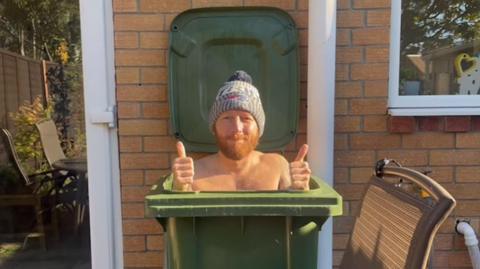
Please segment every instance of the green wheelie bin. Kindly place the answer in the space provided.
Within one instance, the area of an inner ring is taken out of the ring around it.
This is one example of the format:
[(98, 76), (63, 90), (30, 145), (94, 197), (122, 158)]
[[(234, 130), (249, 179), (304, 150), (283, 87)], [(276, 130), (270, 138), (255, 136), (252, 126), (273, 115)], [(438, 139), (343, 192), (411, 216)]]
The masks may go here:
[(165, 230), (165, 262), (168, 269), (270, 269), (313, 269), (317, 267), (318, 239), (319, 230), (328, 217), (342, 215), (342, 197), (322, 180), (316, 177), (311, 177), (310, 191), (258, 191), (226, 192), (177, 192), (171, 190), (172, 175), (161, 180), (146, 197), (146, 215), (157, 219)]

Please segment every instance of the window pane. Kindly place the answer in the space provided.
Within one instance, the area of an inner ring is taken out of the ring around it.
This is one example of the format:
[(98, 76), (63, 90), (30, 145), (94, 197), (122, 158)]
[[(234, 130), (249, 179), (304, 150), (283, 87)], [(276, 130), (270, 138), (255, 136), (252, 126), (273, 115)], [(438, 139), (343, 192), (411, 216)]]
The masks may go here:
[(453, 0), (449, 1), (441, 0), (420, 1), (416, 0), (402, 0), (402, 19), (401, 34), (399, 95), (457, 95), (480, 94), (480, 0)]

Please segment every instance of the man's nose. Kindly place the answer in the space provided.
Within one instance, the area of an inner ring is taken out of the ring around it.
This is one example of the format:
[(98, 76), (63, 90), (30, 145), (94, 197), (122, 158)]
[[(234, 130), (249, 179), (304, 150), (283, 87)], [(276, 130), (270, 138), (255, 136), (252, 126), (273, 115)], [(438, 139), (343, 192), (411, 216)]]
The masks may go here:
[(243, 124), (240, 118), (241, 117), (234, 117), (233, 123), (233, 127), (236, 133), (237, 132), (241, 132), (243, 129)]

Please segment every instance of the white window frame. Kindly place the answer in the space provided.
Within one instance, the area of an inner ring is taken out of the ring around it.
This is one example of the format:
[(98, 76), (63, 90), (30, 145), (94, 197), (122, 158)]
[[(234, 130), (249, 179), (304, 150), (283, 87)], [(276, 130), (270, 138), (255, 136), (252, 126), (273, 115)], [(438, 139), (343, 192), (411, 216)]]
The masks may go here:
[(80, 0), (80, 10), (84, 91), (87, 146), (90, 228), (91, 252), (91, 263), (93, 269), (110, 269), (123, 268), (122, 228), (118, 146), (117, 129), (110, 127), (106, 124), (110, 118), (113, 127), (115, 123), (113, 112), (116, 104), (115, 91), (114, 46), (113, 10), (111, 0)]
[(456, 115), (480, 115), (480, 95), (431, 95), (407, 96), (399, 94), (399, 79), (400, 57), (401, 16), (401, 0), (392, 0), (391, 9), (390, 53), (389, 85), (388, 108), (389, 114), (395, 116), (413, 116)]

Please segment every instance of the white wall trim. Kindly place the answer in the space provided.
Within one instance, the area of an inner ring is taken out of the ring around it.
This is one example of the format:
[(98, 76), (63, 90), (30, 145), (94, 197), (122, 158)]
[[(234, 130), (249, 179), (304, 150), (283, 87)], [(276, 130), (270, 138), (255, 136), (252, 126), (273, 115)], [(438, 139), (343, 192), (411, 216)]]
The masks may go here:
[(473, 115), (477, 115), (480, 108), (480, 95), (433, 95), (403, 96), (399, 95), (399, 80), (400, 58), (401, 17), (401, 0), (392, 0), (391, 9), (390, 55), (389, 86), (389, 96), (388, 101), (389, 113), (392, 115), (407, 115), (411, 116), (434, 115), (465, 115), (466, 111), (472, 111)]
[[(307, 142), (309, 146), (308, 161), (313, 173), (319, 176), (330, 185), (333, 185), (333, 169), (334, 164), (333, 160), (334, 150), (334, 114), (335, 92), (335, 69), (336, 37), (336, 0), (309, 0), (308, 45), (308, 91)], [(331, 269), (333, 262), (333, 231), (332, 218), (329, 218), (323, 226), (319, 236), (319, 240), (317, 260), (317, 268), (322, 269)]]
[(92, 269), (106, 269), (123, 268), (123, 256), (122, 227), (119, 170), (117, 129), (113, 128), (109, 129), (106, 124), (95, 124), (91, 122), (91, 114), (105, 112), (109, 106), (116, 106), (115, 89), (114, 62), (114, 38), (112, 0), (81, 0), (80, 3), (84, 88), (87, 143), (87, 148), (89, 187), (89, 201)]

